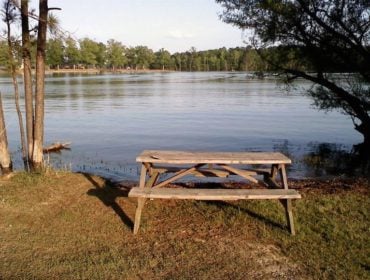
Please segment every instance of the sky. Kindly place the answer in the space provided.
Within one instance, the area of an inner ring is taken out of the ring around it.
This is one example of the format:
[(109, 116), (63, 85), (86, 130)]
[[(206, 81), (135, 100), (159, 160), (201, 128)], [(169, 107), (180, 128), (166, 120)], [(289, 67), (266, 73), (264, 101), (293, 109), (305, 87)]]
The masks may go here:
[[(142, 45), (147, 46), (155, 51), (163, 47), (173, 53), (179, 51), (185, 51), (193, 47), (199, 50), (216, 49), (214, 48), (244, 46), (243, 39), (243, 32), (236, 27), (222, 22), (219, 18), (222, 8), (212, 0), (49, 0), (49, 7), (60, 7), (62, 11), (53, 11), (60, 21), (62, 28), (71, 33), (74, 38), (78, 39), (88, 37), (94, 40), (105, 43), (110, 39), (118, 40), (127, 46), (135, 46)], [(32, 0), (30, 6), (38, 8), (38, 1)]]

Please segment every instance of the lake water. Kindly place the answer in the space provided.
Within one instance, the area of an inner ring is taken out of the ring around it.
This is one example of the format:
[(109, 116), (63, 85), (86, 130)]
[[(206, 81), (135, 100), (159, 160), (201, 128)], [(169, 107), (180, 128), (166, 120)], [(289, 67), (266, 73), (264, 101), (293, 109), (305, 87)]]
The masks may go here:
[[(138, 170), (135, 158), (143, 149), (167, 149), (225, 151), (281, 151), (293, 158), (294, 162), (289, 171), (289, 177), (309, 177), (315, 175), (302, 159), (309, 153), (318, 149), (322, 143), (330, 143), (335, 149), (350, 150), (353, 144), (361, 142), (361, 135), (355, 132), (351, 120), (342, 114), (335, 112), (325, 113), (317, 110), (311, 106), (312, 101), (301, 93), (310, 85), (302, 81), (298, 82), (295, 89), (288, 93), (273, 79), (253, 79), (245, 73), (220, 73), (216, 72), (198, 73), (173, 73), (98, 75), (58, 75), (48, 76), (46, 82), (45, 127), (45, 143), (49, 144), (59, 141), (72, 142), (71, 151), (63, 151), (61, 155), (53, 155), (48, 159), (53, 166), (99, 174), (118, 180), (137, 180)], [(16, 166), (21, 167), (18, 121), (15, 113), (11, 80), (6, 77), (1, 77), (0, 82), (7, 123), (9, 142)]]

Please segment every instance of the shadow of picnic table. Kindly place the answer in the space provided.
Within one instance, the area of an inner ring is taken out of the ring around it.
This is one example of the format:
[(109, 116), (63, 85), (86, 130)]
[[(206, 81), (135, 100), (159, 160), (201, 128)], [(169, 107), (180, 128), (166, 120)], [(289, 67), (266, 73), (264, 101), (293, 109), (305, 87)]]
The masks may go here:
[(122, 183), (118, 185), (108, 181), (106, 181), (103, 185), (97, 181), (94, 177), (86, 173), (82, 173), (86, 178), (86, 179), (90, 181), (95, 188), (88, 190), (87, 195), (94, 196), (101, 200), (105, 206), (110, 207), (118, 216), (124, 224), (132, 230), (133, 228), (133, 222), (127, 214), (122, 208), (116, 201), (118, 197), (128, 197), (128, 193), (134, 185), (129, 183), (126, 185), (122, 184)]
[[(125, 225), (132, 230), (134, 225), (133, 221), (131, 219), (123, 209), (116, 201), (118, 197), (128, 197), (128, 194), (133, 186), (138, 185), (133, 182), (121, 182), (117, 184), (107, 181), (103, 185), (97, 181), (92, 175), (86, 173), (82, 173), (92, 184), (95, 188), (88, 190), (87, 194), (98, 198), (106, 206), (111, 208), (118, 216)], [(243, 212), (248, 215), (266, 224), (285, 230), (284, 226), (250, 209), (245, 208), (226, 201), (203, 201), (204, 203), (216, 206), (221, 209), (224, 208), (233, 208)], [(202, 182), (200, 183), (195, 183), (191, 184), (185, 183), (176, 183), (176, 186), (187, 188), (195, 188), (199, 189), (206, 188), (225, 188), (225, 185), (221, 183), (209, 183)]]
[[(241, 207), (232, 202), (228, 201), (214, 200), (216, 201), (210, 200), (203, 201), (203, 203), (215, 206), (220, 209), (231, 208), (239, 211), (244, 213), (249, 216), (267, 225), (274, 226), (272, 227), (278, 228), (284, 231), (288, 228), (287, 227), (259, 213), (254, 210), (249, 209), (246, 207)], [(201, 189), (222, 189), (229, 188), (224, 183), (212, 182), (196, 182), (190, 184), (192, 188)], [(238, 188), (241, 186), (248, 188), (250, 188), (250, 186), (236, 182), (232, 183), (232, 188)], [(186, 188), (190, 185), (186, 183), (176, 183), (175, 185)]]

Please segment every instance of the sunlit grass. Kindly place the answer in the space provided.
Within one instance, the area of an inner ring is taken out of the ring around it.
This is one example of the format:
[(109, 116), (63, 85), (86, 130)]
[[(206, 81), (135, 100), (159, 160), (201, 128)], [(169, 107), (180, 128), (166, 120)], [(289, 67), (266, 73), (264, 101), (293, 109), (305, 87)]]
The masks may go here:
[[(132, 222), (137, 201), (125, 197), (125, 192), (111, 186), (100, 178), (79, 174), (51, 172), (47, 174), (18, 174), (9, 181), (0, 181), (0, 279), (61, 279), (246, 279), (247, 274), (249, 278), (266, 279), (298, 279), (302, 278), (317, 279), (369, 279), (370, 256), (369, 245), (369, 191), (360, 192), (353, 189), (331, 193), (301, 191), (304, 197), (293, 204), (297, 231), (295, 238), (288, 234), (282, 205), (277, 201), (210, 202), (153, 200), (148, 202), (144, 209), (141, 228), (137, 237), (132, 234)], [(362, 188), (368, 190), (369, 186)]]

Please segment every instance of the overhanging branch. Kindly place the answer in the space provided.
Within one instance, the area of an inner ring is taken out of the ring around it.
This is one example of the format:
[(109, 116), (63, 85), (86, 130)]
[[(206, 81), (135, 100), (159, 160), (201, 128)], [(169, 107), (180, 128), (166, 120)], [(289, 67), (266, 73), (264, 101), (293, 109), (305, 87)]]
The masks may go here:
[(295, 76), (298, 76), (315, 83), (321, 85), (330, 90), (338, 96), (342, 100), (348, 103), (348, 104), (353, 110), (358, 118), (362, 121), (370, 122), (370, 117), (366, 111), (366, 110), (370, 105), (368, 102), (361, 100), (355, 96), (351, 95), (345, 90), (339, 86), (321, 76), (313, 76), (301, 71), (294, 69), (286, 69), (285, 67), (284, 71)]

